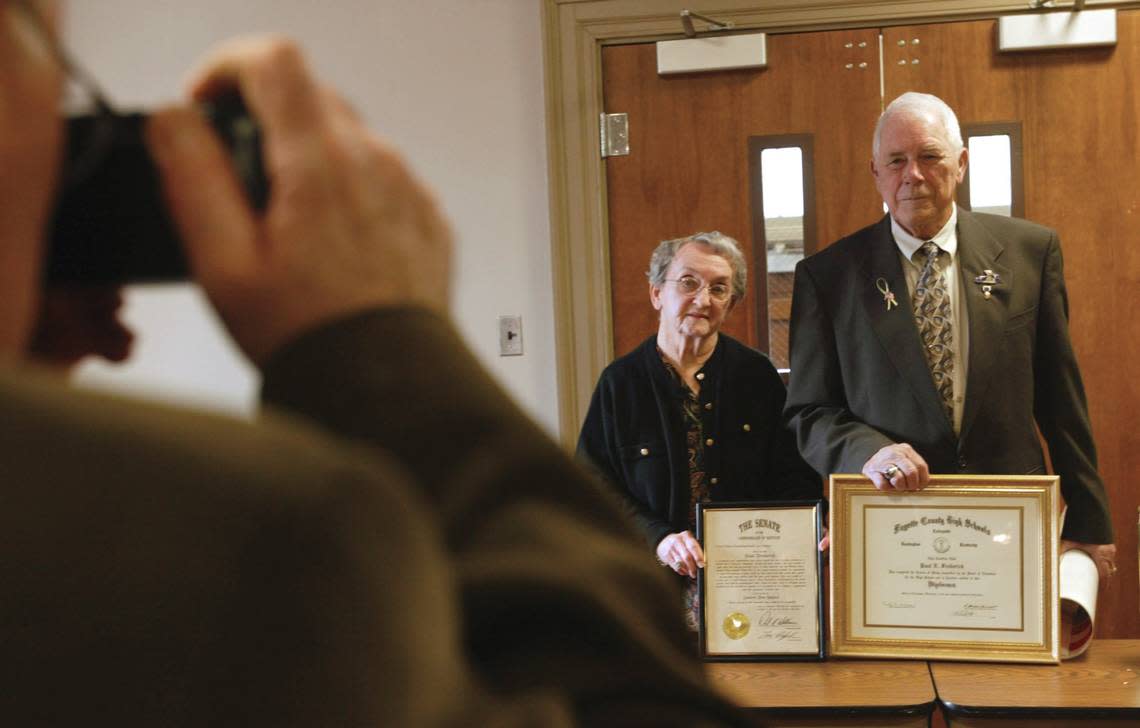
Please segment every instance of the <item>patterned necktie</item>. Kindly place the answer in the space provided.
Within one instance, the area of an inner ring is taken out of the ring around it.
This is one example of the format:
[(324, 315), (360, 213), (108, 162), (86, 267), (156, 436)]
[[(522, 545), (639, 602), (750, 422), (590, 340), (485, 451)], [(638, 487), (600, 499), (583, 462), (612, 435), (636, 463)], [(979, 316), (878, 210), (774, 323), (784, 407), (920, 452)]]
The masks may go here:
[(942, 259), (945, 254), (934, 242), (928, 241), (920, 248), (915, 257), (924, 256), (925, 262), (915, 288), (913, 303), (916, 322), (935, 386), (941, 397), (944, 408), (952, 423), (954, 419), (953, 390), (953, 337), (950, 301), (942, 274)]

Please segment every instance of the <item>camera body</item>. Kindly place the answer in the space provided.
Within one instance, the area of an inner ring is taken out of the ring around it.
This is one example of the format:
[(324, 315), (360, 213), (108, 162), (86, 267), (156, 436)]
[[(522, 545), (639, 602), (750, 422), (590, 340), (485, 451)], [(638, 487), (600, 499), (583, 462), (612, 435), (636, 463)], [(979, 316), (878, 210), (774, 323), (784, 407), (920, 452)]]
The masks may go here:
[[(61, 186), (50, 227), (49, 250), (44, 273), (46, 285), (105, 285), (186, 280), (190, 276), (178, 234), (164, 202), (159, 174), (144, 142), (143, 131), (147, 116), (143, 113), (77, 116), (67, 119), (67, 137)], [(202, 110), (224, 143), (253, 208), (264, 210), (269, 191), (262, 161), (259, 129), (237, 95), (204, 105)], [(97, 145), (106, 145), (92, 164), (85, 156)]]

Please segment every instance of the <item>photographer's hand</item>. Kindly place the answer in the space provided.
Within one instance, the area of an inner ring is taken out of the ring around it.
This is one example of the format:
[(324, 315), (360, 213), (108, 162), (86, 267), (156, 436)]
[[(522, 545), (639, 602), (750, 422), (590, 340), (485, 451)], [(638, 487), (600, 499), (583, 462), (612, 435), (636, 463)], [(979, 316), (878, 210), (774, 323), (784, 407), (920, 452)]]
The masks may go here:
[(293, 337), (323, 322), (363, 309), (394, 305), (416, 305), (446, 311), (449, 285), (450, 232), (430, 194), (414, 179), (396, 152), (372, 135), (339, 97), (316, 84), (299, 50), (288, 40), (265, 38), (235, 42), (221, 49), (191, 84), (197, 101), (238, 90), (262, 129), (266, 170), (272, 190), (264, 216), (252, 212), (222, 148), (206, 122), (191, 109), (170, 109), (153, 115), (148, 131), (148, 143), (159, 164), (170, 209), (184, 239), (194, 278), (202, 285), (241, 347), (258, 364)]

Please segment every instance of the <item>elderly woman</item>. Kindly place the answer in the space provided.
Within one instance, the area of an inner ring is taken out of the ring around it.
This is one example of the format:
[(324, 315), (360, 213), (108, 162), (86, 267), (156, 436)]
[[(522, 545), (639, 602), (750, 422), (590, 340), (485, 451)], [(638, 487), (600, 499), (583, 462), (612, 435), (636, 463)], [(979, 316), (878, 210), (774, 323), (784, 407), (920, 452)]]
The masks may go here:
[(768, 357), (719, 332), (723, 321), (746, 293), (746, 264), (735, 240), (714, 231), (662, 242), (652, 255), (648, 272), (650, 302), (659, 313), (659, 329), (636, 349), (610, 364), (600, 376), (578, 443), (578, 453), (592, 463), (616, 489), (661, 563), (687, 579), (690, 626), (695, 626), (695, 578), (705, 559), (695, 535), (695, 505), (702, 501), (764, 501), (820, 498), (821, 480), (800, 458), (792, 434), (781, 425), (786, 388)]

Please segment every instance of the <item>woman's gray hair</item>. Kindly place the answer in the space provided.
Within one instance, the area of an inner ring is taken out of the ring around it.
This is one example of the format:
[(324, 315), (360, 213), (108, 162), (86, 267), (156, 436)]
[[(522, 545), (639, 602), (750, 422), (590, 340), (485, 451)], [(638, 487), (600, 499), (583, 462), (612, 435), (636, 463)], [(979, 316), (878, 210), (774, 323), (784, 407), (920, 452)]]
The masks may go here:
[(889, 104), (880, 116), (873, 135), (873, 158), (878, 159), (882, 129), (888, 119), (898, 115), (917, 115), (932, 113), (940, 122), (953, 149), (954, 154), (960, 153), (964, 147), (959, 122), (953, 110), (939, 97), (929, 94), (914, 92), (906, 92), (895, 99)]
[(736, 240), (717, 231), (698, 233), (685, 237), (663, 241), (656, 248), (652, 254), (646, 275), (652, 285), (660, 287), (664, 283), (667, 272), (678, 250), (686, 244), (700, 244), (710, 248), (711, 252), (726, 259), (732, 270), (732, 299), (737, 302), (744, 297), (747, 289), (747, 267), (745, 259)]

